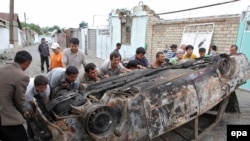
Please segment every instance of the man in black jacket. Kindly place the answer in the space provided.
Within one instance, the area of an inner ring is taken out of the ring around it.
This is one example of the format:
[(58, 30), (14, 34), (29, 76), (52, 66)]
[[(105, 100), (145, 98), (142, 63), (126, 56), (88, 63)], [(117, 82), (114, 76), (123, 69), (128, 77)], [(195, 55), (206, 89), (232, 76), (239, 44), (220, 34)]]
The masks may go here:
[(49, 58), (50, 54), (49, 51), (49, 47), (47, 43), (46, 45), (46, 41), (45, 38), (42, 38), (41, 41), (41, 43), (38, 48), (40, 54), (41, 60), (41, 72), (44, 72), (44, 62), (46, 62), (47, 72), (49, 71)]

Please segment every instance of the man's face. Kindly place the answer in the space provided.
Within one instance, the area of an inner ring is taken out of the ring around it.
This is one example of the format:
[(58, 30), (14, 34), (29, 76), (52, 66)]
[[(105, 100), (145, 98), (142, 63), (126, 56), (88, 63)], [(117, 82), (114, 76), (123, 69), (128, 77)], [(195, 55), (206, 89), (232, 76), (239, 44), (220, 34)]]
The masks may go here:
[(44, 44), (46, 43), (46, 40), (44, 40), (40, 41)]
[(157, 62), (164, 63), (165, 61), (165, 55), (163, 54), (159, 54), (159, 56), (157, 58)]
[(144, 58), (144, 54), (140, 53), (141, 54), (136, 54), (136, 58), (140, 60), (142, 60)]
[(172, 51), (175, 52), (177, 51), (177, 48), (171, 48)]
[(97, 69), (95, 68), (92, 70), (91, 68), (87, 74), (88, 77), (93, 79), (97, 78), (98, 74)]
[(117, 49), (120, 49), (122, 47), (120, 46), (116, 46)]
[(199, 52), (199, 54), (201, 58), (205, 57), (205, 52)]
[(31, 62), (32, 61), (27, 61), (25, 62), (24, 62), (22, 66), (24, 66), (22, 68), (24, 71), (30, 66)]
[(71, 83), (75, 81), (77, 78), (78, 74), (66, 74), (66, 78), (67, 82)]
[(59, 52), (59, 48), (55, 48), (57, 49), (52, 49), (52, 51), (56, 54), (60, 53)]
[(73, 53), (77, 53), (79, 45), (71, 43), (70, 44), (71, 52)]
[(230, 50), (230, 55), (234, 55), (237, 54), (237, 51), (235, 47), (231, 47)]
[(187, 55), (191, 56), (193, 52), (193, 49), (189, 48), (186, 52), (187, 52)]
[(113, 57), (111, 61), (111, 66), (118, 66), (121, 60), (121, 58), (119, 57)]
[(41, 92), (41, 93), (45, 92), (46, 88), (47, 90), (47, 85), (38, 85), (40, 86), (35, 86), (35, 88), (37, 92)]
[(184, 51), (182, 52), (177, 53), (177, 56), (178, 60), (179, 60), (183, 58)]

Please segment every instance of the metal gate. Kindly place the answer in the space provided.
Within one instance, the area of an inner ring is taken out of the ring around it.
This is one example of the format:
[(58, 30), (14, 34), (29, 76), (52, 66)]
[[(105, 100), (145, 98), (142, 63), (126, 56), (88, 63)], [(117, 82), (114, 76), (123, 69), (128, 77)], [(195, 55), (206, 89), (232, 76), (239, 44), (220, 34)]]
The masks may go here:
[[(239, 27), (237, 39), (237, 44), (239, 48), (239, 52), (246, 54), (247, 58), (250, 59), (250, 39), (249, 41), (250, 37), (250, 7), (249, 5), (246, 12), (245, 10), (242, 14)], [(241, 88), (246, 90), (250, 90), (250, 80), (248, 80), (246, 84), (240, 87)]]
[(199, 56), (199, 48), (204, 48), (206, 49), (206, 53), (208, 53), (208, 52), (210, 45), (212, 37), (214, 30), (214, 23), (203, 23), (201, 24), (193, 24), (187, 25), (185, 26), (183, 31), (181, 44), (185, 44), (187, 45), (189, 44), (194, 46), (194, 48), (193, 53)]
[(96, 50), (96, 54), (98, 58), (101, 58), (105, 60), (105, 59), (109, 59), (109, 56), (112, 50), (111, 49), (111, 43), (110, 30), (108, 29), (97, 29), (97, 42), (96, 46), (97, 46)]

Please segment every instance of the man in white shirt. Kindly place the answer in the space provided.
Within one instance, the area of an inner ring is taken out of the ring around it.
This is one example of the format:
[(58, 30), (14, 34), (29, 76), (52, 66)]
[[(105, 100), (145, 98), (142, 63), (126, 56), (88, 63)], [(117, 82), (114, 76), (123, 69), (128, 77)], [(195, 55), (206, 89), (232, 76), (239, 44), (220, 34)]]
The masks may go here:
[(38, 100), (37, 101), (42, 103), (45, 104), (49, 102), (50, 88), (49, 84), (48, 84), (49, 82), (47, 77), (42, 75), (39, 75), (34, 78), (30, 78), (29, 85), (28, 84), (27, 89), (25, 95), (26, 101), (32, 101), (34, 98)]
[(121, 57), (119, 53), (117, 52), (112, 52), (110, 55), (110, 60), (106, 62), (103, 63), (100, 67), (100, 72), (99, 76), (102, 78), (106, 78), (111, 76), (118, 75), (124, 72), (126, 72), (127, 69), (121, 64)]
[[(34, 100), (35, 98), (39, 106), (42, 111), (45, 111), (45, 106), (49, 101), (50, 89), (49, 82), (47, 77), (42, 75), (39, 75), (34, 78), (30, 78), (30, 80), (25, 93), (26, 102), (28, 103)], [(30, 121), (31, 115), (29, 115), (29, 117), (27, 120), (27, 129), (29, 138), (34, 138), (34, 134), (31, 128), (31, 123), (35, 121), (31, 120)], [(27, 106), (30, 104), (26, 104), (26, 109), (27, 108), (31, 106)]]

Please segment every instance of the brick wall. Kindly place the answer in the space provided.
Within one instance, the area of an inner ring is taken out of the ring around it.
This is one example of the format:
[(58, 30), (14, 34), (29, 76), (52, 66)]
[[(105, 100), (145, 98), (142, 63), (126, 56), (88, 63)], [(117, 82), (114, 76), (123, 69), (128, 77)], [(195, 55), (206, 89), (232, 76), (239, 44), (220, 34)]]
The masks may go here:
[(217, 47), (217, 52), (220, 53), (229, 53), (229, 46), (236, 43), (239, 23), (240, 19), (240, 15), (224, 15), (222, 16), (214, 16), (206, 17), (192, 18), (176, 20), (167, 20), (157, 19), (153, 17), (155, 16), (149, 17), (149, 21), (147, 24), (146, 42), (147, 44), (147, 55), (151, 62), (152, 61), (156, 58), (155, 57), (156, 52), (164, 50), (166, 46), (170, 46), (171, 44), (175, 44), (180, 45), (183, 31), (185, 26), (191, 24), (214, 23), (214, 32), (212, 38), (211, 44), (215, 44)]

